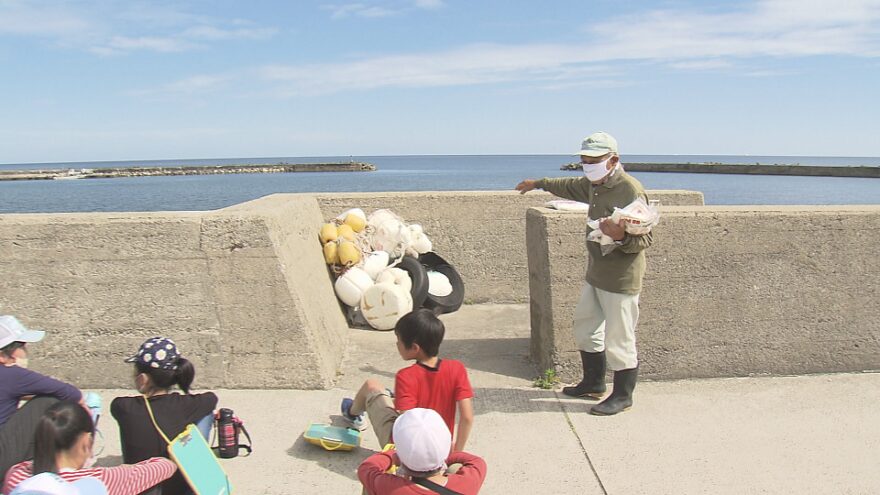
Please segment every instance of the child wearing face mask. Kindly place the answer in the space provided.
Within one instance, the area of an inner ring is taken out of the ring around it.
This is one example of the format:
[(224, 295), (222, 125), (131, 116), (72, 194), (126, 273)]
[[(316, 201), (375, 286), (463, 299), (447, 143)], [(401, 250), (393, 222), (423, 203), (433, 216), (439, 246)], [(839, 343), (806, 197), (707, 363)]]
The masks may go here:
[[(154, 457), (167, 457), (167, 444), (157, 431), (148, 413), (145, 402), (149, 400), (156, 422), (168, 438), (175, 438), (191, 423), (196, 424), (207, 441), (218, 398), (213, 392), (191, 394), (190, 390), (195, 374), (194, 364), (181, 356), (175, 343), (170, 339), (163, 337), (154, 337), (144, 342), (137, 353), (125, 361), (134, 364), (134, 378), (137, 391), (143, 395), (132, 397), (120, 397), (113, 400), (110, 409), (119, 426), (124, 463), (135, 463)], [(161, 495), (186, 495), (192, 492), (180, 472), (161, 484)], [(174, 386), (178, 387), (183, 393), (171, 392)]]
[[(83, 396), (79, 389), (71, 385), (28, 369), (27, 345), (44, 339), (45, 332), (26, 328), (18, 319), (10, 315), (2, 315), (0, 319), (0, 477), (13, 465), (33, 457), (34, 435), (38, 422), (46, 410), (60, 400), (82, 402)], [(18, 408), (21, 401), (26, 401), (23, 406)]]
[(177, 469), (175, 464), (167, 459), (157, 457), (148, 459), (133, 465), (85, 468), (86, 463), (92, 455), (95, 426), (88, 412), (76, 403), (61, 401), (48, 408), (39, 421), (35, 433), (34, 461), (24, 461), (12, 467), (5, 478), (2, 493), (6, 495), (13, 491), (16, 486), (32, 476), (44, 473), (54, 473), (64, 480), (72, 482), (88, 477), (97, 479), (105, 487), (107, 495), (137, 495), (171, 476)]

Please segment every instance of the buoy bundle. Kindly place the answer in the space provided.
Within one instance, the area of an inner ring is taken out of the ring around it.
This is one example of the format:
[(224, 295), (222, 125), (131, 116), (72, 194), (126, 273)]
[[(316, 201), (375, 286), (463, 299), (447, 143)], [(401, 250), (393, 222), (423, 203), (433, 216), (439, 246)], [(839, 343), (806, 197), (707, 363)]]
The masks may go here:
[(354, 208), (346, 211), (321, 227), (319, 237), (323, 247), (324, 257), (336, 279), (334, 286), (337, 297), (346, 306), (350, 325), (365, 321), (370, 327), (381, 330), (392, 330), (398, 319), (415, 308), (427, 307), (439, 314), (458, 310), (463, 300), (464, 287), (460, 277), (453, 267), (432, 252), (433, 245), (420, 224), (406, 224), (399, 216), (386, 209), (375, 210), (368, 218), (360, 208)]
[(324, 224), (320, 229), (319, 238), (323, 246), (324, 258), (327, 264), (342, 268), (354, 266), (361, 261), (362, 253), (362, 248), (358, 246), (360, 234), (365, 230), (366, 218), (363, 211), (359, 209), (353, 209), (347, 211), (332, 221)]

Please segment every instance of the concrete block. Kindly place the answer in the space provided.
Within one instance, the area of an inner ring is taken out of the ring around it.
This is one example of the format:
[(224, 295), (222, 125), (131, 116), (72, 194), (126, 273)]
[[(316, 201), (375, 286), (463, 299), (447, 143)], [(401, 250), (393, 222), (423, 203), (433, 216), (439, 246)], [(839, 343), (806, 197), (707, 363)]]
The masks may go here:
[[(880, 206), (850, 207), (664, 207), (662, 221), (655, 231), (655, 244), (647, 251), (648, 268), (640, 300), (641, 315), (637, 331), (642, 377), (659, 379), (759, 375), (779, 375), (880, 369), (880, 322), (875, 303), (880, 287), (880, 262), (875, 254), (880, 237)], [(530, 285), (532, 297), (532, 357), (542, 369), (555, 367), (565, 379), (573, 379), (581, 369), (571, 330), (571, 318), (582, 287), (586, 264), (583, 216), (534, 207), (527, 215)]]
[(47, 339), (31, 348), (33, 368), (84, 387), (131, 387), (132, 366), (121, 361), (134, 352), (144, 339), (163, 334), (176, 340), (184, 356), (193, 361), (197, 370), (196, 387), (298, 388), (326, 388), (334, 382), (343, 353), (347, 326), (337, 303), (316, 237), (322, 218), (313, 196), (272, 196), (215, 212), (126, 214), (0, 215), (0, 251), (5, 255), (0, 263), (0, 313), (17, 315), (29, 325), (47, 330)]

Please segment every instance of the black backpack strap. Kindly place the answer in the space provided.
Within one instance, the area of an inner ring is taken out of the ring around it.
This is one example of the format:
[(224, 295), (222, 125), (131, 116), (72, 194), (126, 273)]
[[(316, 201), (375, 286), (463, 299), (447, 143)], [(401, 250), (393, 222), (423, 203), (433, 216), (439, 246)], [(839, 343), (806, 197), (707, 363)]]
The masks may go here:
[(431, 490), (439, 494), (444, 495), (463, 495), (458, 492), (449, 489), (444, 486), (438, 484), (425, 478), (412, 478), (413, 482)]
[(240, 443), (238, 446), (240, 448), (244, 448), (247, 452), (246, 456), (252, 454), (252, 441), (250, 436), (248, 432), (243, 423), (239, 423), (240, 428), (242, 433), (244, 434), (247, 439), (248, 444), (246, 445)]

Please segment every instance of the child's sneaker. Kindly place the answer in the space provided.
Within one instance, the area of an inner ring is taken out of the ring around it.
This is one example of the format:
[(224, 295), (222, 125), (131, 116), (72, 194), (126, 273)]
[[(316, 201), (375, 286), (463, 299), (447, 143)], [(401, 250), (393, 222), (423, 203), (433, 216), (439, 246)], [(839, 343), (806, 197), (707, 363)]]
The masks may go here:
[(353, 404), (353, 399), (349, 398), (343, 398), (341, 405), (341, 413), (346, 422), (348, 422), (351, 428), (361, 431), (365, 430), (366, 428), (365, 414), (363, 413), (357, 416), (352, 415), (350, 412), (351, 407)]

